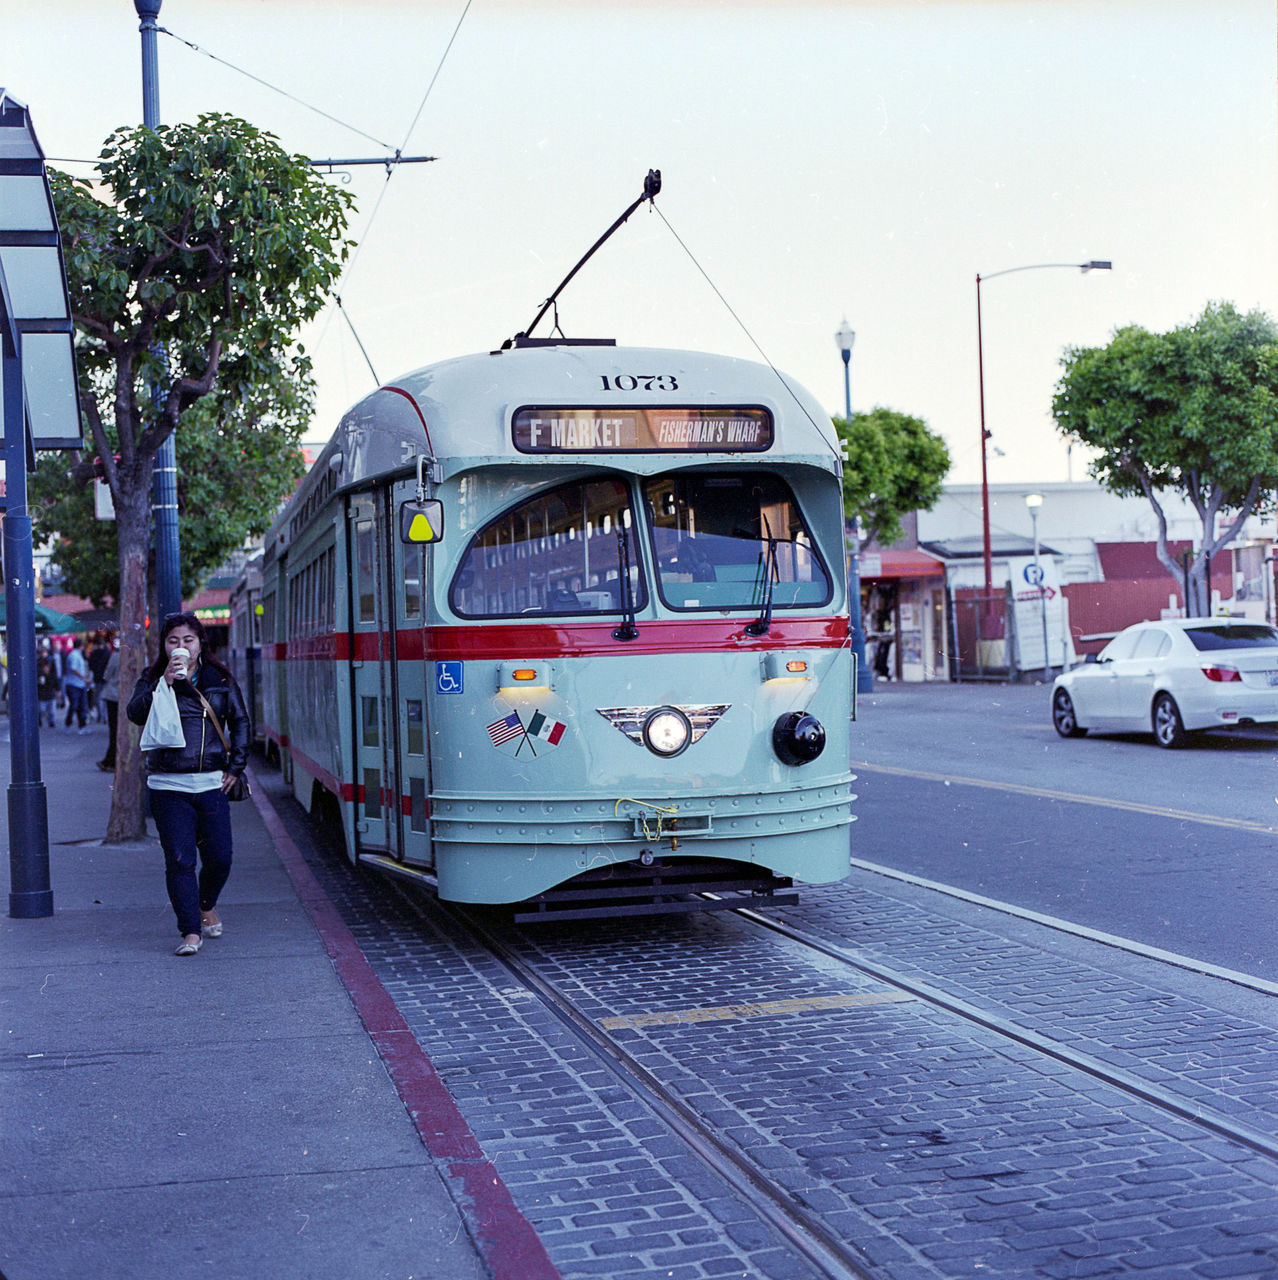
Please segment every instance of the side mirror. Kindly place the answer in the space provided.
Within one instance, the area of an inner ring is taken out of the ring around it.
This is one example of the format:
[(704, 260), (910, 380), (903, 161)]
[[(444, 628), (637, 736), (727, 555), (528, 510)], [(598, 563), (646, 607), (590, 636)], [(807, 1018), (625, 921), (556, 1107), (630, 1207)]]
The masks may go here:
[(444, 526), (444, 514), (442, 501), (435, 499), (420, 501), (406, 501), (401, 505), (399, 523), (401, 543), (409, 544), (431, 544), (442, 541)]

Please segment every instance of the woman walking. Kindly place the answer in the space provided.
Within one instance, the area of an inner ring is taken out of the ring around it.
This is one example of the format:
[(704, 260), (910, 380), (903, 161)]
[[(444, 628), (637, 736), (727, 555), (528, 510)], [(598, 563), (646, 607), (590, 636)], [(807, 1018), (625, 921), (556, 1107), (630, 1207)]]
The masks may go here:
[(165, 855), (167, 889), (182, 939), (174, 954), (185, 957), (199, 952), (204, 937), (221, 937), (223, 926), (215, 906), (230, 873), (232, 858), (232, 832), (227, 795), (246, 766), (250, 726), (242, 694), (229, 670), (204, 653), (205, 629), (193, 613), (176, 613), (165, 618), (161, 628), (159, 657), (137, 683), (127, 708), (128, 719), (141, 726), (146, 723), (160, 679), (174, 689), (185, 745), (146, 752), (147, 778), (151, 810)]

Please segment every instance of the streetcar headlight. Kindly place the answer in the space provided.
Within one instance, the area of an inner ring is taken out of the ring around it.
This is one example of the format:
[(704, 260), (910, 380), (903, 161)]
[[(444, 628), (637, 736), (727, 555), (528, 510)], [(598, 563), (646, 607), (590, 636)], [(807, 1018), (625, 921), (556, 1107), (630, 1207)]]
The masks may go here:
[(772, 737), (774, 750), (780, 760), (787, 765), (798, 766), (811, 762), (821, 755), (825, 745), (826, 736), (824, 728), (814, 716), (804, 712), (791, 712), (779, 718), (774, 727)]
[(677, 708), (666, 706), (653, 710), (644, 721), (642, 735), (644, 743), (653, 753), (666, 758), (675, 756), (684, 750), (691, 740), (691, 724), (687, 716)]

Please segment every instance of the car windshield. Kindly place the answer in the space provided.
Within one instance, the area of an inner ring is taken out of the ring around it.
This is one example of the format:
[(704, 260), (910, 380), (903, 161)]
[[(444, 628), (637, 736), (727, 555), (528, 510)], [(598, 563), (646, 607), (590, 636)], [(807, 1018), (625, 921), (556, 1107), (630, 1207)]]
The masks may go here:
[(646, 497), (652, 521), (660, 595), (674, 609), (759, 608), (765, 599), (765, 567), (771, 557), (772, 601), (777, 608), (825, 605), (831, 597), (831, 583), (791, 489), (783, 478), (766, 472), (678, 472), (656, 476), (646, 483)]
[(1278, 629), (1262, 624), (1219, 624), (1186, 628), (1186, 634), (1199, 651), (1278, 647)]

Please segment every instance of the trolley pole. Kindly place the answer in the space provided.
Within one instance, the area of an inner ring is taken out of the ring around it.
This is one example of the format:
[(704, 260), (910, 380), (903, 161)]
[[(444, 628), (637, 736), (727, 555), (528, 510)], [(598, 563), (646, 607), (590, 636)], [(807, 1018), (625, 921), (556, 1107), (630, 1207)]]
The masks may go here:
[[(161, 618), (181, 609), (180, 545), (178, 524), (176, 447), (174, 433), (170, 433), (157, 450), (153, 466), (152, 507), (155, 534), (157, 599)], [(133, 0), (140, 21), (143, 105), (143, 122), (145, 127), (154, 129), (160, 125), (159, 85), (157, 53), (157, 21), (163, 0)], [(167, 395), (166, 389), (153, 385), (152, 399), (161, 408)]]

